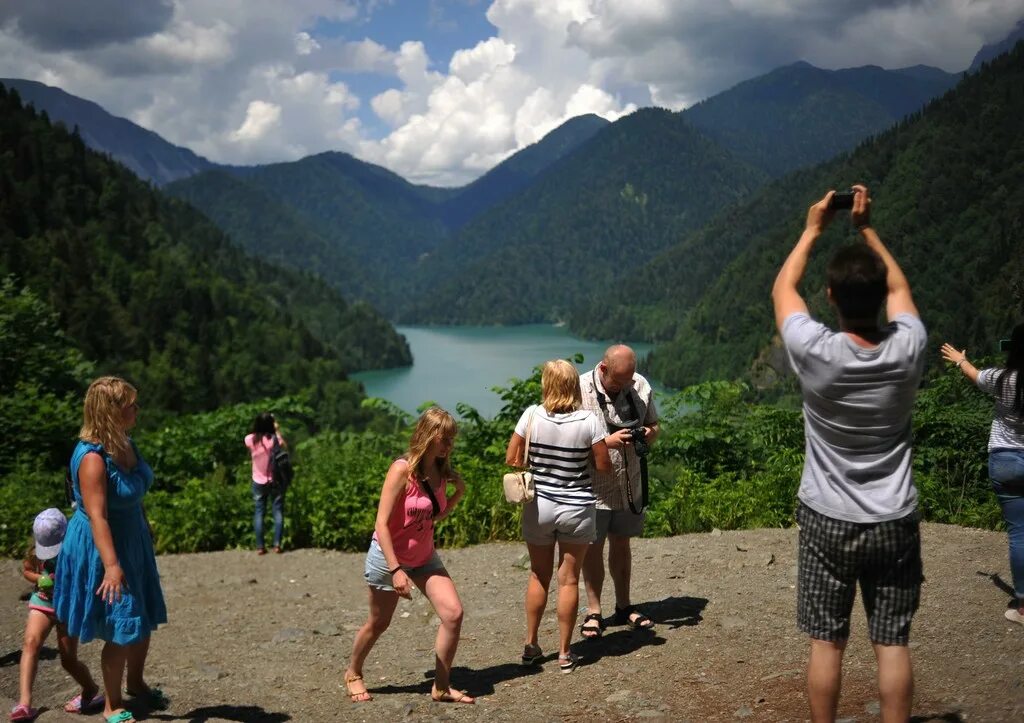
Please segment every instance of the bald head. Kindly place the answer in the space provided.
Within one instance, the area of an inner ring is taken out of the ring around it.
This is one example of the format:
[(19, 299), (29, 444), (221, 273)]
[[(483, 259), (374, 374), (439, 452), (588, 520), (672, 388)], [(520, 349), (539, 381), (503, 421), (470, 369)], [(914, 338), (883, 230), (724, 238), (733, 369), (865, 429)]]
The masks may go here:
[(628, 346), (620, 344), (611, 346), (607, 349), (602, 360), (597, 366), (600, 373), (602, 386), (613, 396), (623, 389), (631, 387), (633, 383), (633, 378), (636, 368), (636, 353)]

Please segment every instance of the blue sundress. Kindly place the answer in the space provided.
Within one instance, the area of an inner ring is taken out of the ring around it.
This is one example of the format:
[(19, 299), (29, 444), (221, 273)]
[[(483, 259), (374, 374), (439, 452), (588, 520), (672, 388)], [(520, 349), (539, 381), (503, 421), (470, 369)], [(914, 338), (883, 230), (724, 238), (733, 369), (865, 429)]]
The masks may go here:
[[(129, 645), (145, 639), (158, 625), (166, 623), (167, 615), (152, 541), (142, 510), (142, 499), (153, 482), (153, 471), (135, 449), (138, 462), (133, 470), (125, 471), (106, 453), (101, 445), (80, 441), (74, 451), (70, 465), (76, 509), (69, 522), (57, 566), (54, 606), (57, 619), (66, 625), (69, 634), (84, 643), (96, 638), (121, 645)], [(105, 459), (107, 480), (107, 515), (118, 560), (125, 578), (120, 601), (106, 602), (95, 594), (104, 577), (104, 567), (93, 537), (89, 518), (82, 502), (78, 473), (82, 459), (90, 452), (97, 452)]]

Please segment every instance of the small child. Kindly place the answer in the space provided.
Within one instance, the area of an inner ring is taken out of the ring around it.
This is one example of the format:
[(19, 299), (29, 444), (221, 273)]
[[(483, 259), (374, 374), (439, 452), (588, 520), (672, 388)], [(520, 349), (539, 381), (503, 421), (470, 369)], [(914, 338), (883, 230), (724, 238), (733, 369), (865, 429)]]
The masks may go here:
[(40, 650), (53, 627), (57, 626), (58, 646), (62, 666), (82, 688), (82, 693), (63, 706), (67, 713), (82, 713), (103, 706), (104, 698), (88, 669), (77, 657), (78, 640), (69, 637), (64, 626), (56, 620), (52, 600), (57, 556), (60, 551), (67, 527), (67, 519), (61, 511), (51, 507), (37, 514), (33, 526), (33, 541), (23, 563), (23, 576), (36, 587), (28, 603), (29, 609), (20, 664), (20, 702), (11, 710), (10, 721), (32, 721), (40, 712), (31, 706), (32, 687), (34, 682)]

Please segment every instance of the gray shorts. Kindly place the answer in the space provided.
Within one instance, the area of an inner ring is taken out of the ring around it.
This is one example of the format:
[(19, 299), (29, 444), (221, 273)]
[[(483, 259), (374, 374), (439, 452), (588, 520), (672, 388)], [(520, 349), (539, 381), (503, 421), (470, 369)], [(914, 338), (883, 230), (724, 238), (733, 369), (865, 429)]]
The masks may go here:
[(522, 536), (528, 544), (549, 545), (559, 542), (587, 544), (593, 541), (595, 532), (595, 505), (577, 506), (558, 503), (536, 495), (534, 500), (524, 506), (522, 516)]
[[(392, 584), (392, 576), (389, 571), (386, 559), (381, 548), (376, 540), (372, 540), (365, 560), (364, 573), (364, 578), (369, 586), (386, 591), (394, 591)], [(432, 572), (446, 571), (444, 565), (435, 550), (429, 560), (423, 565), (415, 567), (401, 566), (410, 578), (426, 575)]]
[(628, 509), (618, 510), (597, 509), (596, 520), (596, 527), (594, 543), (603, 544), (607, 535), (610, 534), (621, 537), (638, 537), (642, 535), (646, 513), (645, 511), (637, 515)]

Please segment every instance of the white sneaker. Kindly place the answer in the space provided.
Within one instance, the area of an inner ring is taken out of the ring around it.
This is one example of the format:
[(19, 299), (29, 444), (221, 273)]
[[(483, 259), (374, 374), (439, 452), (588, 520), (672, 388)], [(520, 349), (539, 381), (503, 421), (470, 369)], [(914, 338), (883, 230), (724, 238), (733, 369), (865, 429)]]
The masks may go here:
[(1017, 609), (1013, 608), (1009, 608), (1004, 612), (1004, 617), (1009, 621), (1024, 625), (1024, 617)]

